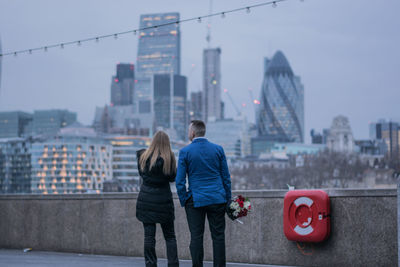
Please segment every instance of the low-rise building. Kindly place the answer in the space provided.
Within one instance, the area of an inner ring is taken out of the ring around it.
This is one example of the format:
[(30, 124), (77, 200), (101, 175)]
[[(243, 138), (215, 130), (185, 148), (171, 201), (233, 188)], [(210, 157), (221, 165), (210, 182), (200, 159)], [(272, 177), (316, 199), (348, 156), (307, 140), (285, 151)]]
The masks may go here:
[(97, 137), (93, 131), (84, 127), (80, 130), (76, 127), (67, 129), (56, 137), (32, 144), (31, 154), (32, 174), (32, 180), (31, 189), (32, 193), (47, 194), (95, 193), (100, 193), (103, 189), (103, 182), (112, 179), (112, 166), (111, 162), (112, 156), (112, 146), (106, 143), (104, 139)]
[(31, 151), (30, 151), (32, 139), (18, 138), (5, 138), (0, 140), (0, 193), (6, 194), (13, 193), (31, 193)]

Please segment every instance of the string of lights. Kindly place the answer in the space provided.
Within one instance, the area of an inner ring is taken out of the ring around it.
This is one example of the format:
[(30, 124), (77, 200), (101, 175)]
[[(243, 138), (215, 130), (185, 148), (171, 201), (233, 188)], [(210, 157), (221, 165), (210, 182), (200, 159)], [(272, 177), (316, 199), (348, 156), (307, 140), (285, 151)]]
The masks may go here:
[(84, 43), (93, 41), (98, 42), (103, 39), (110, 38), (118, 39), (119, 36), (129, 34), (136, 34), (146, 30), (153, 29), (175, 24), (178, 25), (182, 23), (193, 21), (197, 21), (201, 23), (203, 19), (211, 17), (220, 16), (221, 18), (225, 18), (227, 14), (243, 11), (250, 13), (252, 9), (264, 6), (270, 5), (275, 8), (278, 3), (288, 1), (290, 0), (274, 0), (270, 1), (252, 5), (229, 10), (190, 18), (186, 19), (179, 20), (172, 22), (140, 28), (135, 29), (126, 31), (92, 37), (84, 39), (73, 41), (65, 42), (54, 44), (33, 48), (21, 50), (8, 52), (0, 54), (0, 58), (3, 57), (12, 55), (16, 56), (20, 54), (31, 54), (35, 51), (42, 51), (46, 52), (50, 49), (55, 48), (59, 48), (63, 49), (67, 46), (74, 45), (80, 46)]

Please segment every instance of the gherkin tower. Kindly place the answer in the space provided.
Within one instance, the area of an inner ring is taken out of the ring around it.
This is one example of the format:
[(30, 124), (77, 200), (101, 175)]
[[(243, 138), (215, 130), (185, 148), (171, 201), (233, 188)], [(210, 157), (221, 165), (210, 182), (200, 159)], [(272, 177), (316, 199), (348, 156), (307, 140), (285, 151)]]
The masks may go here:
[(260, 103), (257, 110), (256, 119), (258, 135), (266, 138), (271, 141), (280, 142), (304, 142), (304, 89), (299, 77), (294, 74), (285, 56), (281, 51), (277, 51), (271, 59), (265, 58), (264, 67), (264, 77), (261, 90)]

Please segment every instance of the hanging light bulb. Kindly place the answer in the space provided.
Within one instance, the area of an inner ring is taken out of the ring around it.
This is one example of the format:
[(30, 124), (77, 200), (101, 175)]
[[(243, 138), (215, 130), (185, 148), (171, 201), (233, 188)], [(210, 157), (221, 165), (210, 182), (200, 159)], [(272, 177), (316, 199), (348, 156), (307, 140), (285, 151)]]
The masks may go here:
[(99, 41), (99, 37), (96, 37), (95, 40), (98, 44)]
[(197, 23), (201, 23), (201, 17), (198, 17), (197, 21), (199, 22)]
[(246, 13), (250, 13), (251, 9), (250, 11), (250, 7), (246, 7)]
[(118, 39), (118, 34), (114, 34), (114, 39)]
[(272, 5), (273, 8), (276, 8), (277, 6), (276, 2), (274, 1)]
[(16, 57), (17, 56), (17, 52), (14, 52), (14, 56)]
[(45, 53), (46, 52), (47, 52), (48, 49), (46, 45), (44, 48)]
[(77, 44), (79, 47), (81, 45), (81, 41), (78, 41)]
[(225, 12), (222, 12), (221, 14), (221, 18), (225, 18)]
[(137, 34), (137, 30), (134, 30), (133, 33), (135, 36)]
[(32, 54), (32, 50), (30, 48), (29, 50), (29, 54)]
[(62, 49), (64, 49), (64, 44), (61, 44), (60, 47)]

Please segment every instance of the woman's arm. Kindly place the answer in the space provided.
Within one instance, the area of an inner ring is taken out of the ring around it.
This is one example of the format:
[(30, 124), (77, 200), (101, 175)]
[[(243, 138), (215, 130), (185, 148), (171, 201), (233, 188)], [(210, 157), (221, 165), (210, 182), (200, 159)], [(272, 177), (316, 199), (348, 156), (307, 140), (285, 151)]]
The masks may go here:
[(175, 157), (174, 153), (171, 152), (171, 174), (169, 176), (169, 182), (175, 182), (175, 179), (177, 174), (177, 170)]
[(138, 150), (136, 153), (137, 159), (137, 164), (139, 175), (141, 176), (143, 175), (143, 171), (141, 170), (140, 161), (140, 157), (143, 153), (145, 150), (146, 149), (141, 149), (142, 150)]

